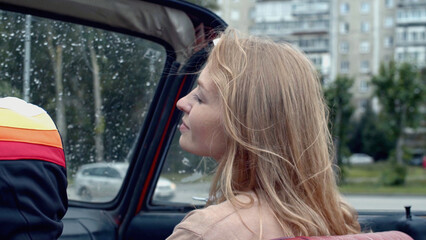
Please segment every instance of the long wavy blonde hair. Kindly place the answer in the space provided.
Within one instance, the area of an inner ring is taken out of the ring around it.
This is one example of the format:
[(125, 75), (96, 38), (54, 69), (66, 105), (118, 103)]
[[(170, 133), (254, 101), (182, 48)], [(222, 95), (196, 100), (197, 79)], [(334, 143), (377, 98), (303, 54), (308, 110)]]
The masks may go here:
[(229, 28), (221, 36), (217, 44), (211, 51), (206, 66), (209, 72), (209, 76), (217, 86), (222, 106), (223, 123), (227, 137), (227, 148), (223, 158), (219, 161), (217, 171), (211, 186), (209, 204), (222, 202), (228, 200), (235, 205), (245, 205), (236, 199), (237, 194), (253, 191), (261, 201), (269, 206), (287, 236), (341, 235), (360, 232), (360, 228), (355, 210), (343, 201), (337, 187), (331, 158), (332, 144), (327, 126), (327, 111), (316, 70), (309, 60), (299, 51), (288, 44), (282, 43), (278, 44), (270, 40), (253, 37), (240, 38), (238, 32)]

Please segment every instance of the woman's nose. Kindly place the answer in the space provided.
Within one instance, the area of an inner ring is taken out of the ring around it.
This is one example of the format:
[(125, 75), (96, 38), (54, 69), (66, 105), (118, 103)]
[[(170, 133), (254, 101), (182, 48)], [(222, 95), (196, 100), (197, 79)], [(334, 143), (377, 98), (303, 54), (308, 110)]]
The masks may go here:
[(191, 108), (190, 104), (188, 103), (187, 98), (188, 95), (187, 95), (183, 97), (178, 100), (176, 105), (178, 109), (184, 112), (185, 113), (189, 113), (189, 112)]

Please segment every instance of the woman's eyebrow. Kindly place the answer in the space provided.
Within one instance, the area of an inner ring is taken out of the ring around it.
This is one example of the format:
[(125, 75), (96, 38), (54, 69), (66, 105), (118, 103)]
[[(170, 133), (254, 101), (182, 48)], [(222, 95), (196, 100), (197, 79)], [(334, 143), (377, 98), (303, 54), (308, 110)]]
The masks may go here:
[(204, 82), (200, 81), (200, 78), (198, 78), (197, 81), (198, 86), (200, 86), (200, 88), (205, 89)]
[(208, 98), (209, 94), (209, 90), (205, 87), (205, 83), (203, 81), (199, 81), (199, 78), (197, 81), (198, 88), (198, 92), (200, 96), (201, 97), (205, 99), (206, 100)]

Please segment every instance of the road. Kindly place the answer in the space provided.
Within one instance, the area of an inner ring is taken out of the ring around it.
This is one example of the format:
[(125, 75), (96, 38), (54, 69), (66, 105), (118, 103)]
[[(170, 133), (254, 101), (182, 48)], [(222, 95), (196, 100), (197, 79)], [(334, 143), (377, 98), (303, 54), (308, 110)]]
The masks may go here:
[[(426, 196), (382, 195), (354, 195), (345, 195), (344, 198), (353, 206), (358, 210), (365, 210), (380, 211), (384, 210), (389, 211), (404, 211), (404, 206), (411, 205), (413, 211), (426, 211)], [(209, 183), (205, 182), (206, 183), (197, 183), (177, 184), (177, 190), (175, 196), (167, 201), (174, 202), (188, 203), (198, 205), (203, 203), (202, 199), (206, 199), (208, 195)], [(78, 200), (79, 198), (75, 193), (74, 189), (72, 187), (68, 189), (68, 193), (69, 198)], [(94, 199), (94, 201), (101, 201), (106, 199)], [(111, 196), (108, 200), (113, 198)], [(196, 200), (193, 198), (199, 199), (201, 200)]]
[(426, 196), (408, 196), (384, 195), (346, 195), (345, 197), (348, 202), (358, 210), (371, 210), (376, 211), (388, 210), (405, 211), (404, 206), (411, 206), (412, 211), (426, 211)]
[[(404, 206), (411, 205), (413, 211), (419, 210), (426, 211), (426, 196), (408, 196), (400, 195), (402, 196), (390, 195), (354, 195), (345, 195), (344, 198), (353, 206), (358, 210), (365, 210), (380, 211), (384, 210), (401, 211), (405, 211)], [(193, 196), (206, 198), (208, 195), (209, 183), (204, 183), (202, 184), (192, 184), (178, 185), (178, 190), (176, 196), (170, 201), (177, 202), (184, 202), (199, 203), (199, 201), (195, 201), (191, 200), (192, 195)]]

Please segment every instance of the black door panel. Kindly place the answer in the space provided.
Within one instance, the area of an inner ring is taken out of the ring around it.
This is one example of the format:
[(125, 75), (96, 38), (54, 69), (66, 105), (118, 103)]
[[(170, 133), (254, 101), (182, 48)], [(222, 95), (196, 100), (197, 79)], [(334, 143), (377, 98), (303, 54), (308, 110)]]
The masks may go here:
[(158, 213), (152, 212), (148, 213), (142, 213), (134, 217), (128, 227), (125, 239), (143, 239), (162, 240), (167, 238), (172, 232), (174, 228), (184, 217), (186, 213), (180, 213), (160, 212)]
[(60, 238), (62, 240), (112, 240), (117, 239), (117, 224), (114, 223), (111, 217), (108, 212), (101, 210), (96, 210), (80, 208), (70, 207), (68, 211), (63, 220), (64, 226), (63, 232)]
[(413, 216), (410, 218), (403, 214), (383, 214), (379, 215), (360, 215), (359, 220), (363, 230), (367, 232), (369, 231), (378, 232), (396, 230), (403, 232), (409, 235), (416, 240), (422, 240), (426, 239), (426, 218), (423, 217)]

